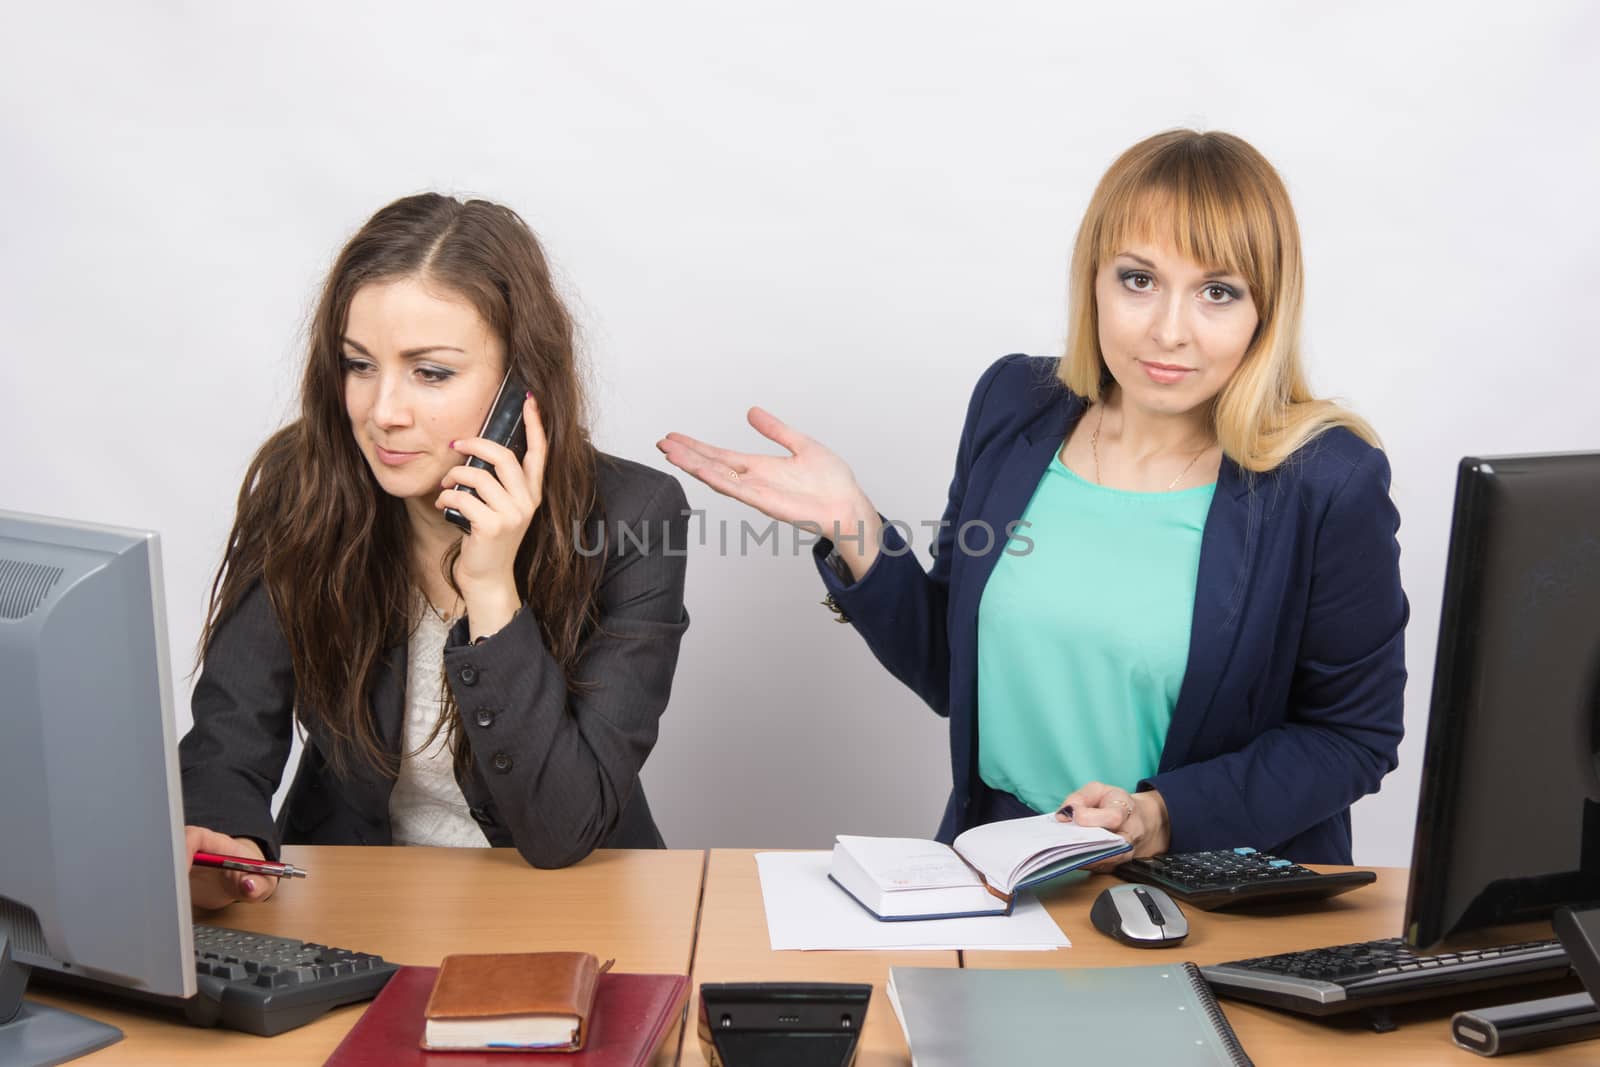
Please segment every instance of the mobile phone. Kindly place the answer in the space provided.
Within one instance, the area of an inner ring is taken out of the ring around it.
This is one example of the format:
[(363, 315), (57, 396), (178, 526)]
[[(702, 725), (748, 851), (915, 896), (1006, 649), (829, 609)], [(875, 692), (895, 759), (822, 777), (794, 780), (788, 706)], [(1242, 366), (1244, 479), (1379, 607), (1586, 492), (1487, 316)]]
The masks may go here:
[[(527, 389), (513, 371), (509, 369), (499, 388), (478, 436), (511, 449), (519, 464), (525, 456), (527, 445), (526, 430), (523, 417), (523, 406), (527, 396)], [(444, 510), (444, 518), (467, 533), (471, 533), (471, 523), (458, 509), (451, 507)], [(468, 457), (465, 465), (494, 472), (492, 465), (478, 457)], [(457, 485), (457, 490), (478, 496), (475, 490), (465, 485)]]

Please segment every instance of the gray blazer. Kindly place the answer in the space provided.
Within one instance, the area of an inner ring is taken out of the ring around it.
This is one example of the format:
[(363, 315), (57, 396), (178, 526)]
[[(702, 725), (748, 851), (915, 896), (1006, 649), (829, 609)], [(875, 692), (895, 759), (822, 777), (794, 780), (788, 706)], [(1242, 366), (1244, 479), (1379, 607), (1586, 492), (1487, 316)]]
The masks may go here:
[[(638, 778), (655, 741), (688, 619), (683, 603), (688, 508), (675, 478), (631, 461), (599, 454), (596, 477), (608, 544), (599, 596), (599, 626), (586, 639), (577, 673), (585, 688), (571, 694), (528, 609), (521, 610), (503, 630), (476, 646), (469, 644), (464, 619), (449, 634), (443, 658), (448, 684), (462, 715), (472, 757), (469, 770), (456, 776), (470, 809), (492, 846), (515, 846), (529, 863), (546, 869), (573, 864), (598, 847), (663, 847)], [(276, 824), (269, 809), (290, 751), (295, 683), (286, 643), (263, 586), (257, 584), (216, 630), (193, 696), (193, 727), (179, 745), (186, 822), (257, 841), (275, 859), (280, 843), (390, 844), (388, 804), (394, 780), (367, 768), (341, 779), (329, 767), (322, 728), (310, 724), (299, 769)], [(403, 640), (388, 649), (372, 686), (371, 707), (386, 752), (401, 752), (408, 648)], [(592, 524), (583, 547), (599, 546)]]

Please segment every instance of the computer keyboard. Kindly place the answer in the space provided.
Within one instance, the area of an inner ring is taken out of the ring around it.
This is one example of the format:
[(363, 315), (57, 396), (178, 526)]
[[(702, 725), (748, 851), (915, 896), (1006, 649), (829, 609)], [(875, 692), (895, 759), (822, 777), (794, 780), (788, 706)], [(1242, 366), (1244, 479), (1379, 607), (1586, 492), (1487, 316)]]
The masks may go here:
[(145, 993), (56, 972), (36, 971), (36, 977), (67, 987), (91, 989), (95, 992), (179, 1010), (188, 1023), (199, 1026), (220, 1026), (268, 1037), (307, 1024), (333, 1008), (373, 998), (400, 968), (376, 955), (307, 942), (196, 923), (194, 929), (197, 996), (186, 998)]
[(1286, 860), (1246, 847), (1224, 850), (1169, 854), (1128, 861), (1115, 869), (1118, 875), (1127, 880), (1159, 886), (1181, 902), (1206, 910), (1220, 910), (1239, 905), (1332, 896), (1372, 883), (1377, 877), (1373, 871), (1320, 873)]
[(1199, 968), (1217, 994), (1310, 1015), (1321, 1016), (1496, 987), (1558, 979), (1570, 974), (1568, 955), (1558, 940), (1552, 939), (1475, 950), (1428, 955), (1411, 951), (1398, 937), (1248, 959)]

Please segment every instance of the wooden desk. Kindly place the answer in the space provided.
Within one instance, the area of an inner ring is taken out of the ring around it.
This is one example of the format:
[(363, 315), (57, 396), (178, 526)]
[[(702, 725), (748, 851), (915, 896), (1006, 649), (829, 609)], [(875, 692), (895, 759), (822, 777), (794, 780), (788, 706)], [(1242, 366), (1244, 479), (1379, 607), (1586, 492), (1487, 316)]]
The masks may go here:
[[(1186, 909), (1193, 932), (1178, 951), (1150, 951), (1124, 947), (1094, 931), (1087, 920), (1090, 901), (1112, 878), (1072, 878), (1042, 898), (1075, 947), (1051, 952), (770, 952), (754, 850), (600, 852), (562, 871), (535, 871), (509, 849), (465, 849), (290, 847), (285, 857), (313, 872), (262, 906), (231, 908), (209, 922), (379, 953), (398, 964), (435, 965), (447, 953), (577, 949), (616, 959), (618, 970), (682, 974), (692, 968), (692, 982), (766, 980), (869, 982), (874, 986), (857, 1067), (907, 1067), (909, 1052), (884, 990), (889, 966), (1048, 967), (1131, 966), (1183, 959), (1204, 963), (1395, 935), (1401, 926), (1407, 872), (1382, 869), (1378, 883), (1305, 911), (1242, 915)], [(341, 1009), (308, 1026), (268, 1040), (231, 1031), (192, 1029), (163, 1016), (112, 1006), (105, 1000), (34, 990), (33, 996), (121, 1027), (127, 1038), (81, 1062), (114, 1065), (319, 1064), (365, 1010), (361, 1004)], [(1237, 1002), (1222, 1002), (1246, 1049), (1258, 1064), (1467, 1065), (1475, 1058), (1449, 1043), (1446, 1009), (1424, 1004), (1395, 1012), (1400, 1031), (1375, 1035), (1354, 1021), (1320, 1022)], [(691, 999), (689, 1025), (666, 1039), (655, 1067), (705, 1064), (694, 1030), (698, 1001)], [(1517, 1056), (1517, 1064), (1578, 1065), (1600, 1061), (1600, 1043), (1590, 1041)], [(1569, 991), (1526, 986), (1479, 995), (1474, 1006)], [(1547, 928), (1513, 932), (1519, 936), (1549, 936)], [(1136, 1034), (1129, 1037), (1130, 1060), (1138, 1063)]]
[(695, 956), (690, 1009), (683, 1040), (681, 1063), (687, 1067), (705, 1065), (695, 1030), (698, 1013), (698, 989), (701, 982), (748, 981), (816, 981), (871, 983), (874, 987), (858, 1049), (856, 1067), (910, 1067), (909, 1051), (885, 990), (889, 966), (957, 967), (958, 953), (947, 951), (849, 952), (771, 951), (754, 850), (712, 849), (707, 870)]
[[(236, 905), (203, 921), (376, 953), (395, 963), (432, 966), (452, 952), (581, 950), (616, 959), (617, 970), (685, 974), (690, 964), (705, 853), (698, 851), (599, 851), (575, 867), (554, 871), (532, 869), (511, 849), (467, 849), (289, 846), (284, 858), (311, 871), (310, 878), (282, 887), (270, 902), (250, 907)], [(110, 1007), (110, 1001), (36, 990), (29, 995), (120, 1027), (125, 1040), (78, 1062), (116, 1065), (321, 1064), (363, 1012), (365, 1004), (342, 1008), (307, 1026), (269, 1039), (231, 1031), (194, 1029), (158, 1015)], [(676, 1061), (677, 1034), (668, 1035), (656, 1064), (666, 1067)]]
[[(1038, 968), (1136, 966), (1180, 959), (1203, 965), (1282, 952), (1396, 936), (1401, 932), (1408, 875), (1404, 868), (1380, 869), (1377, 883), (1302, 910), (1279, 909), (1274, 913), (1216, 913), (1184, 908), (1192, 932), (1181, 947), (1167, 951), (1126, 947), (1095, 931), (1087, 918), (1093, 897), (1116, 880), (1106, 876), (1074, 877), (1041, 898), (1074, 947), (1054, 952), (963, 952), (964, 967)], [(1287, 1063), (1300, 1067), (1339, 1064), (1463, 1067), (1480, 1059), (1450, 1042), (1447, 1020), (1459, 1006), (1415, 1005), (1395, 1010), (1396, 1032), (1376, 1034), (1355, 1019), (1319, 1021), (1236, 1001), (1220, 1001), (1244, 1048), (1259, 1066)], [(1600, 1042), (1591, 1041), (1516, 1055), (1516, 1064), (1578, 1065), (1600, 1063)], [(1508, 988), (1476, 996), (1470, 1005), (1476, 1007), (1574, 991), (1577, 987), (1541, 985)], [(1553, 936), (1547, 926), (1514, 930), (1515, 937), (1530, 939)], [(1130, 1036), (1129, 1053), (1137, 1063), (1137, 1036)]]

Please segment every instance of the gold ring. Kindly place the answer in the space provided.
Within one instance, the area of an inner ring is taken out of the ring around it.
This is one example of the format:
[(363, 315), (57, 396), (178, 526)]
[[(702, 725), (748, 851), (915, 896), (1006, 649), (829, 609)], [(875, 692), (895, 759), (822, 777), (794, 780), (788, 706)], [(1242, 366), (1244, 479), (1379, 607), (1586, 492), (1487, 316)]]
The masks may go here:
[(727, 472), (728, 477), (732, 480), (737, 480), (739, 477), (739, 472), (733, 468), (729, 468)]

